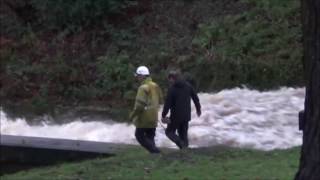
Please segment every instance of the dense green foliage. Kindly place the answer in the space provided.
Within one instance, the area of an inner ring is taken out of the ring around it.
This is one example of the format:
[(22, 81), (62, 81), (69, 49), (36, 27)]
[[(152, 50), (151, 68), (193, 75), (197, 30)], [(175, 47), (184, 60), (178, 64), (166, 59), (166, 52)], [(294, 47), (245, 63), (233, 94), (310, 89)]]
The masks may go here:
[(79, 32), (86, 28), (90, 28), (95, 25), (103, 23), (103, 18), (111, 14), (121, 14), (122, 10), (131, 6), (135, 5), (135, 1), (125, 0), (73, 0), (69, 1), (59, 0), (23, 0), (17, 1), (3, 0), (2, 3), (1, 15), (2, 33), (9, 34), (13, 36), (23, 35), (30, 29), (35, 32), (44, 31), (62, 31)]
[(191, 78), (195, 78), (197, 87), (201, 91), (212, 91), (244, 85), (251, 88), (262, 89), (276, 88), (280, 86), (298, 86), (303, 85), (301, 58), (301, 30), (299, 16), (299, 2), (295, 0), (286, 0), (280, 1), (272, 0), (210, 1), (206, 0), (196, 1), (148, 1), (138, 0), (134, 1), (124, 0), (120, 1), (112, 0), (77, 0), (69, 1), (37, 0), (25, 1), (3, 1), (0, 11), (1, 29), (1, 46), (0, 50), (1, 62), (0, 76), (1, 82), (0, 97), (16, 101), (28, 100), (37, 105), (41, 105), (51, 102), (66, 102), (101, 101), (123, 105), (131, 102), (135, 92), (135, 83), (132, 75), (136, 66), (144, 64), (150, 67), (154, 79), (164, 88), (166, 87), (166, 72), (173, 68), (179, 68)]
[(130, 1), (126, 0), (75, 0), (71, 1), (57, 0), (31, 0), (31, 6), (35, 8), (38, 13), (38, 23), (42, 25), (48, 29), (58, 29), (58, 30), (67, 28), (68, 30), (79, 31), (83, 28), (90, 28), (93, 24), (98, 24), (102, 21), (104, 16), (113, 13), (121, 13), (121, 10), (130, 5)]
[(139, 147), (131, 149), (121, 153), (115, 157), (92, 160), (76, 163), (68, 163), (47, 167), (39, 168), (21, 172), (14, 174), (0, 177), (2, 180), (17, 179), (39, 179), (43, 180), (50, 179), (60, 180), (71, 179), (87, 179), (136, 180), (146, 179), (161, 180), (165, 179), (172, 180), (180, 180), (184, 179), (193, 180), (203, 179), (209, 180), (213, 179), (252, 180), (268, 179), (269, 180), (292, 180), (298, 167), (299, 148), (295, 148), (287, 150), (276, 150), (269, 152), (264, 152), (252, 150), (234, 149), (217, 147), (193, 149), (180, 152), (171, 150), (166, 151), (160, 155), (151, 155)]
[[(240, 14), (225, 16), (211, 23), (200, 26), (200, 33), (194, 40), (194, 44), (198, 46), (202, 51), (206, 51), (209, 58), (213, 61), (211, 67), (204, 63), (206, 67), (210, 67), (211, 71), (215, 73), (208, 77), (205, 82), (211, 82), (208, 88), (215, 87), (234, 87), (243, 84), (253, 88), (272, 88), (285, 85), (290, 86), (295, 86), (301, 81), (302, 75), (302, 63), (300, 62), (301, 56), (301, 46), (300, 41), (301, 37), (301, 33), (298, 10), (298, 1), (259, 1), (249, 0), (248, 2), (255, 5), (255, 7)], [(201, 76), (201, 71), (200, 69), (199, 76)]]

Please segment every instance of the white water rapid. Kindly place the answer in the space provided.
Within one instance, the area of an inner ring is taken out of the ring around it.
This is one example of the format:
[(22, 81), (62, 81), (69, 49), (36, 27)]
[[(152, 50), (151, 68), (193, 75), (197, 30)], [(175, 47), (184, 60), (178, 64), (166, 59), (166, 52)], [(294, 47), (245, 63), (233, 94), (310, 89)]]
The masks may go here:
[[(225, 145), (233, 147), (248, 148), (264, 150), (283, 149), (301, 145), (302, 141), (302, 132), (298, 130), (298, 112), (304, 108), (305, 88), (282, 88), (278, 90), (262, 92), (252, 90), (235, 88), (237, 89), (225, 90), (214, 94), (210, 93), (200, 93), (199, 95), (202, 108), (202, 116), (198, 118), (195, 113), (194, 105), (191, 106), (193, 110), (189, 130), (189, 138), (191, 147), (199, 147), (215, 145)], [(59, 138), (69, 139), (98, 141), (118, 143), (137, 144), (134, 135), (134, 125), (123, 123), (119, 123), (109, 120), (106, 122), (96, 121), (84, 122), (80, 119), (75, 119), (70, 123), (59, 125), (50, 125), (44, 122), (42, 125), (32, 126), (28, 125), (24, 119), (9, 119), (1, 109), (0, 114), (1, 134), (31, 136)], [(175, 147), (164, 134), (163, 126), (159, 124), (156, 135), (156, 144), (161, 147)]]

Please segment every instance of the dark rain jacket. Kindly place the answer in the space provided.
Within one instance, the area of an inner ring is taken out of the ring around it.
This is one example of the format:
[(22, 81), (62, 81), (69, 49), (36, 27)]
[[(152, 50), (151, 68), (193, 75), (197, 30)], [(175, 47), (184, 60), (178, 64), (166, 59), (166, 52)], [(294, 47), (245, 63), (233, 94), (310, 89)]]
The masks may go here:
[(181, 80), (177, 80), (169, 89), (167, 95), (164, 105), (162, 115), (162, 117), (166, 117), (166, 116), (170, 109), (170, 118), (172, 123), (177, 123), (191, 120), (191, 99), (192, 99), (195, 105), (197, 112), (201, 112), (201, 107), (198, 96), (194, 89), (193, 88), (188, 82)]

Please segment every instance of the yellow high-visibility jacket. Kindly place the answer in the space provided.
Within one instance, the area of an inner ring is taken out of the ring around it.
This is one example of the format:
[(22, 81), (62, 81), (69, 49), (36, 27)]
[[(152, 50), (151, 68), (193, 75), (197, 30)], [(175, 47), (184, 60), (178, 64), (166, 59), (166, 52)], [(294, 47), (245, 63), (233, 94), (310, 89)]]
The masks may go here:
[(142, 83), (138, 89), (135, 101), (134, 108), (130, 115), (130, 118), (134, 123), (137, 128), (154, 128), (157, 126), (158, 118), (158, 111), (160, 106), (163, 102), (163, 95), (161, 90), (159, 86), (154, 82), (152, 80), (149, 76)]

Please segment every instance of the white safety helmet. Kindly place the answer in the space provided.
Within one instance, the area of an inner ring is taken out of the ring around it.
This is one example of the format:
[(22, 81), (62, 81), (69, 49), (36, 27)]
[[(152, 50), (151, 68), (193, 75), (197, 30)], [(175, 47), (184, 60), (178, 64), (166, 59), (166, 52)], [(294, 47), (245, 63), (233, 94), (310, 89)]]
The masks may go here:
[(147, 76), (145, 75), (150, 75), (149, 70), (146, 66), (139, 66), (136, 71), (135, 75), (142, 75)]

